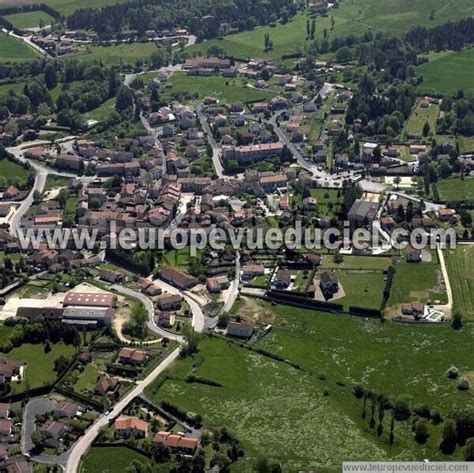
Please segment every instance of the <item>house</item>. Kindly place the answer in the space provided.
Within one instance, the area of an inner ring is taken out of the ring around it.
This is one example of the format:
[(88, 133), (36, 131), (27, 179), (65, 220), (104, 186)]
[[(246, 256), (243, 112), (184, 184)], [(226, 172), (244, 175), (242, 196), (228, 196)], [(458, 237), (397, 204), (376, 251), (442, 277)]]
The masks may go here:
[(265, 159), (277, 156), (282, 152), (284, 145), (278, 141), (273, 143), (252, 144), (241, 146), (224, 146), (222, 149), (222, 156), (224, 160), (235, 160), (240, 164), (248, 163)]
[(21, 364), (15, 361), (10, 360), (5, 358), (0, 358), (0, 382), (10, 382), (13, 377), (19, 375), (20, 373)]
[(451, 221), (455, 215), (455, 210), (448, 208), (439, 208), (437, 212), (438, 214), (438, 218), (442, 221)]
[(373, 202), (357, 199), (354, 203), (349, 211), (347, 216), (349, 220), (352, 224), (364, 224), (372, 222), (375, 218), (379, 205), (377, 202)]
[(146, 351), (128, 347), (122, 347), (118, 354), (118, 362), (122, 364), (140, 365), (144, 363), (147, 359), (148, 355)]
[(230, 321), (227, 326), (227, 333), (226, 331), (227, 336), (247, 339), (251, 337), (254, 331), (255, 326), (254, 322), (250, 321), (243, 321), (239, 322), (235, 321)]
[(318, 266), (321, 264), (322, 260), (322, 255), (319, 253), (315, 253), (317, 254), (307, 254), (305, 257), (306, 261), (312, 265), (313, 266)]
[(395, 227), (395, 220), (390, 216), (386, 216), (380, 219), (381, 223), (382, 228), (383, 228), (390, 231)]
[(165, 267), (159, 272), (160, 278), (176, 287), (180, 289), (190, 289), (199, 283), (198, 279), (184, 272), (172, 267)]
[(83, 162), (81, 158), (77, 156), (73, 155), (68, 155), (57, 155), (55, 162), (55, 167), (58, 169), (68, 170), (75, 171), (79, 171)]
[(302, 205), (304, 210), (309, 211), (316, 211), (317, 207), (317, 200), (314, 198), (310, 196), (309, 196), (304, 199), (303, 198)]
[(47, 438), (52, 438), (58, 440), (64, 436), (64, 435), (70, 428), (68, 425), (61, 421), (47, 420), (38, 430), (43, 433)]
[(70, 401), (62, 401), (58, 402), (53, 412), (61, 418), (64, 417), (71, 418), (79, 416), (86, 411), (85, 407), (77, 403)]
[(12, 458), (6, 461), (4, 465), (6, 473), (31, 473), (33, 470), (32, 463), (30, 463), (25, 459)]
[(10, 403), (0, 403), (0, 419), (8, 419), (10, 416)]
[(283, 269), (279, 269), (275, 277), (275, 287), (279, 289), (284, 289), (288, 288), (291, 282), (291, 274), (289, 270)]
[(421, 250), (413, 249), (414, 248), (407, 250), (406, 257), (406, 262), (408, 262), (417, 263), (422, 262), (422, 254)]
[(123, 274), (118, 271), (102, 269), (101, 271), (100, 269), (100, 279), (103, 279), (102, 280), (113, 284), (123, 282), (125, 278)]
[(155, 436), (152, 443), (164, 445), (172, 450), (189, 454), (194, 452), (198, 448), (199, 444), (199, 438), (189, 437), (180, 434), (176, 434), (172, 432), (160, 431), (155, 434)]
[(0, 436), (4, 437), (9, 436), (12, 434), (12, 428), (13, 424), (11, 420), (9, 419), (0, 419)]
[(241, 271), (241, 280), (244, 281), (248, 281), (253, 279), (258, 276), (263, 275), (264, 275), (265, 271), (265, 269), (263, 265), (243, 265)]
[(180, 309), (183, 301), (183, 297), (177, 293), (173, 295), (165, 295), (158, 298), (157, 301), (158, 308), (163, 311), (176, 310)]
[(109, 392), (114, 392), (117, 388), (119, 385), (119, 381), (115, 378), (111, 378), (107, 376), (102, 376), (95, 385), (94, 390), (95, 393), (103, 396)]
[(13, 199), (19, 196), (20, 192), (15, 186), (10, 186), (4, 191), (3, 196), (4, 200)]
[(320, 286), (323, 293), (327, 295), (332, 295), (338, 292), (339, 285), (337, 276), (333, 273), (329, 272), (325, 272), (321, 274), (320, 282)]
[(425, 306), (424, 303), (420, 302), (413, 302), (411, 303), (402, 305), (402, 314), (407, 315), (412, 315), (416, 317), (423, 315), (425, 310)]
[(148, 435), (148, 423), (136, 417), (121, 415), (115, 420), (114, 425), (117, 435), (121, 437), (128, 438), (146, 438)]
[(158, 325), (164, 328), (168, 328), (172, 327), (175, 323), (175, 316), (176, 315), (171, 312), (165, 311), (163, 311), (158, 313), (157, 319)]
[(210, 293), (217, 293), (221, 292), (221, 286), (219, 282), (216, 278), (208, 278), (206, 283), (206, 287)]

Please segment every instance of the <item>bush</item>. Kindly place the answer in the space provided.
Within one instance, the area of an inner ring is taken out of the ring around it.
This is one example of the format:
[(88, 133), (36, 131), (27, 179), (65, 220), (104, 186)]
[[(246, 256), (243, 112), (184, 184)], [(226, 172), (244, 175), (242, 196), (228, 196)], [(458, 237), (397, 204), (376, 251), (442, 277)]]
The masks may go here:
[(429, 433), (427, 425), (427, 421), (424, 419), (420, 419), (415, 423), (414, 430), (415, 439), (418, 443), (422, 444), (426, 443), (427, 440), (429, 436)]
[(469, 390), (470, 385), (468, 380), (464, 378), (461, 378), (458, 383), (457, 388), (462, 391), (466, 391)]
[(454, 366), (451, 366), (447, 371), (447, 377), (450, 379), (454, 379), (458, 378), (459, 374), (459, 369)]
[(395, 418), (397, 421), (401, 421), (406, 420), (410, 417), (411, 413), (410, 407), (409, 400), (406, 396), (403, 396), (396, 399), (393, 409), (393, 410)]

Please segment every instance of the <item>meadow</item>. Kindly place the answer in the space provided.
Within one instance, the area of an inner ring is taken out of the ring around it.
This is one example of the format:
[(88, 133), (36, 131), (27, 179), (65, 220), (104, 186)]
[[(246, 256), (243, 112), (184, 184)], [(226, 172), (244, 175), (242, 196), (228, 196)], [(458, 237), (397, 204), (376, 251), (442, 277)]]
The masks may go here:
[(459, 89), (468, 90), (474, 89), (472, 78), (474, 74), (474, 48), (470, 48), (459, 52), (444, 52), (437, 54), (431, 54), (428, 62), (417, 67), (417, 74), (423, 77), (423, 82), (418, 86), (420, 90), (433, 91), (443, 93), (448, 93), (455, 92)]
[(41, 10), (30, 11), (32, 12), (19, 13), (3, 17), (15, 27), (19, 29), (24, 29), (38, 27), (42, 21), (44, 25), (49, 25), (54, 22), (54, 18), (45, 12)]
[(38, 57), (38, 56), (34, 49), (33, 49), (22, 42), (2, 32), (0, 34), (0, 62), (14, 62), (26, 60), (31, 59)]
[(447, 179), (440, 179), (437, 184), (440, 198), (445, 201), (463, 201), (467, 200), (474, 201), (474, 191), (473, 178), (469, 177), (462, 179), (457, 176), (453, 176)]
[(81, 461), (80, 470), (81, 473), (94, 473), (98, 472), (107, 473), (127, 473), (133, 461), (136, 460), (144, 463), (148, 461), (147, 457), (131, 449), (121, 446), (123, 447), (91, 447)]
[(430, 126), (430, 131), (433, 135), (436, 131), (436, 121), (438, 117), (439, 113), (439, 105), (432, 105), (427, 108), (423, 108), (417, 105), (410, 116), (405, 125), (405, 131), (408, 133), (418, 133), (421, 137), (425, 123), (428, 122)]
[(462, 245), (458, 244), (456, 249), (447, 249), (445, 253), (448, 272), (453, 293), (454, 309), (460, 311), (465, 319), (474, 320), (474, 268), (473, 264), (474, 258), (474, 246), (470, 245)]
[(28, 178), (31, 173), (32, 172), (25, 169), (20, 165), (6, 159), (2, 159), (4, 160), (0, 160), (0, 178), (4, 178), (7, 185), (13, 181), (17, 181), (18, 185), (22, 186), (26, 184)]
[[(79, 2), (76, 0), (44, 0), (42, 2), (65, 16), (70, 15), (80, 8), (98, 8), (109, 5), (114, 5), (117, 3), (123, 3), (127, 0), (82, 0)], [(19, 3), (25, 5), (39, 3), (35, 0), (23, 0), (20, 2), (13, 0), (0, 0), (0, 6), (12, 6)]]

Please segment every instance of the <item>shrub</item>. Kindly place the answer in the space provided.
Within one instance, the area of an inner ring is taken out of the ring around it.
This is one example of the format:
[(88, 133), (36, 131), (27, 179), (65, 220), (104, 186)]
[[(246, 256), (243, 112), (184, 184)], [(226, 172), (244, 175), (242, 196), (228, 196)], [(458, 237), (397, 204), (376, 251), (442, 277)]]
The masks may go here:
[(460, 379), (458, 383), (457, 388), (462, 391), (467, 391), (469, 388), (469, 382), (467, 379), (463, 378), (461, 379)]
[(459, 375), (459, 369), (454, 366), (451, 366), (447, 371), (447, 377), (450, 379), (456, 379)]

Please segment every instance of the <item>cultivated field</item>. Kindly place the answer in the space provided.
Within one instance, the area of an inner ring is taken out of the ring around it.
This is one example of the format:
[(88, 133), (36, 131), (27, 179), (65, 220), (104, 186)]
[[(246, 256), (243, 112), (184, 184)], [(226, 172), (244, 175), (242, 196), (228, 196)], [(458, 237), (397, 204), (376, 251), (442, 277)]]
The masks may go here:
[(22, 29), (38, 27), (42, 20), (44, 25), (49, 25), (54, 22), (54, 18), (45, 12), (41, 10), (31, 11), (32, 12), (19, 13), (5, 16), (5, 19), (12, 23), (15, 28)]
[(454, 310), (459, 310), (465, 319), (474, 320), (474, 268), (473, 264), (474, 258), (474, 245), (458, 245), (456, 249), (446, 250), (447, 266), (451, 285), (453, 293), (454, 305)]
[(37, 57), (37, 53), (31, 48), (20, 41), (4, 33), (0, 33), (0, 62), (15, 61), (15, 62), (20, 61), (31, 59)]
[(417, 73), (423, 77), (423, 81), (418, 87), (423, 90), (431, 90), (443, 93), (454, 92), (459, 89), (469, 90), (474, 88), (474, 84), (472, 78), (474, 75), (474, 48), (456, 52), (430, 54), (430, 62), (420, 65), (417, 69)]

